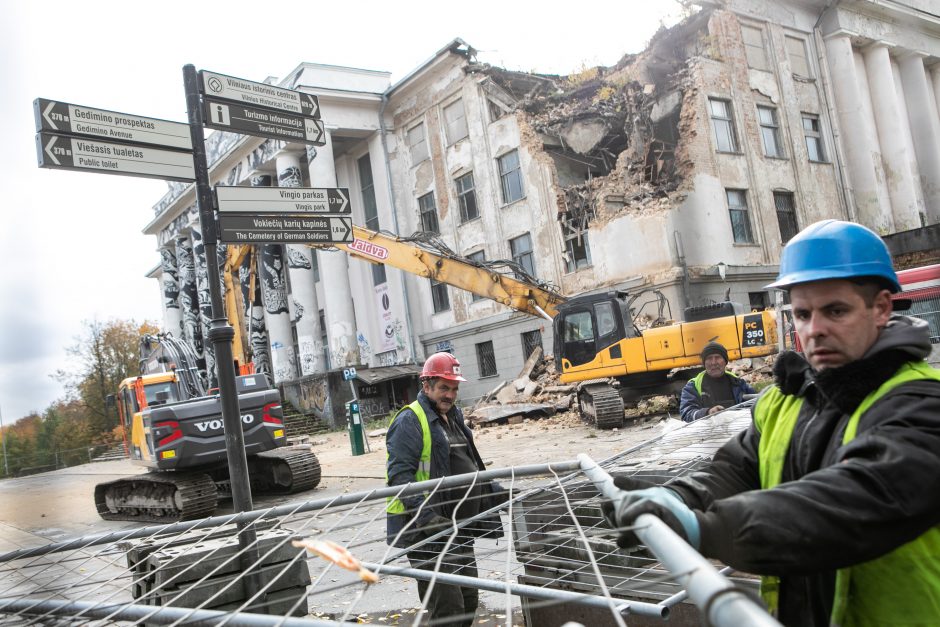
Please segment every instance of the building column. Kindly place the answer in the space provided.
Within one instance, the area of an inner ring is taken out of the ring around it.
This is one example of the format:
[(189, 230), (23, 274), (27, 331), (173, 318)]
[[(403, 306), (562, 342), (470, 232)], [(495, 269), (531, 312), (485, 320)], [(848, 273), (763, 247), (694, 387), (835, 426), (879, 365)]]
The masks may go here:
[(882, 177), (880, 167), (881, 160), (877, 143), (877, 133), (865, 112), (863, 98), (868, 98), (861, 87), (853, 49), (849, 36), (843, 32), (838, 32), (826, 37), (825, 42), (836, 108), (840, 126), (843, 130), (841, 137), (845, 150), (851, 189), (858, 221), (880, 233), (890, 232), (892, 220), (888, 198), (882, 200), (878, 182)]
[[(282, 246), (277, 244), (265, 244), (260, 247), (260, 255), (258, 261), (258, 280), (261, 290), (264, 307), (265, 325), (267, 330), (270, 347), (271, 367), (275, 384), (297, 378), (286, 285), (286, 275), (283, 261)], [(271, 175), (260, 175), (251, 178), (251, 186), (271, 186), (272, 179)]]
[(923, 62), (924, 54), (911, 52), (903, 55), (898, 60), (902, 85), (908, 110), (908, 115), (913, 134), (914, 147), (918, 162), (928, 224), (940, 223), (940, 125), (931, 98), (926, 73)]
[(180, 308), (180, 288), (176, 254), (175, 250), (165, 247), (160, 250), (161, 258), (161, 283), (163, 294), (164, 331), (179, 339), (184, 339), (182, 319), (182, 312)]
[[(207, 338), (211, 327), (212, 311), (207, 265), (208, 261), (205, 255), (205, 247), (201, 232), (201, 226), (193, 225), (191, 234), (195, 266), (195, 281), (197, 293), (199, 317), (203, 337)], [(208, 388), (214, 388), (218, 386), (218, 379), (214, 348), (210, 342), (204, 342), (203, 351)]]
[(199, 316), (199, 306), (196, 280), (195, 263), (192, 240), (187, 233), (176, 238), (176, 254), (180, 284), (180, 297), (183, 331), (183, 337), (193, 349), (202, 366), (205, 367), (204, 342), (202, 328)]
[[(360, 362), (354, 306), (350, 284), (348, 255), (341, 251), (318, 250), (320, 274), (325, 294), (330, 294), (329, 302), (325, 308), (325, 315), (331, 367), (336, 368)], [(326, 132), (326, 145), (308, 150), (308, 155), (311, 184), (315, 187), (336, 187), (336, 174), (330, 133)]]
[(885, 43), (880, 41), (872, 44), (863, 51), (869, 84), (874, 117), (881, 149), (886, 183), (891, 204), (893, 220), (893, 231), (903, 231), (919, 227), (920, 223), (914, 179), (910, 167), (911, 158), (904, 140), (906, 129), (902, 128), (903, 116), (895, 85), (888, 48)]
[[(306, 246), (289, 244), (285, 247), (287, 256), (289, 277), (293, 302), (293, 322), (296, 330), (301, 377), (324, 371), (325, 366), (321, 351), (317, 347), (321, 333), (318, 314), (319, 310), (313, 267), (312, 249)], [(301, 187), (303, 182), (300, 157), (296, 152), (280, 152), (276, 158), (279, 187)]]

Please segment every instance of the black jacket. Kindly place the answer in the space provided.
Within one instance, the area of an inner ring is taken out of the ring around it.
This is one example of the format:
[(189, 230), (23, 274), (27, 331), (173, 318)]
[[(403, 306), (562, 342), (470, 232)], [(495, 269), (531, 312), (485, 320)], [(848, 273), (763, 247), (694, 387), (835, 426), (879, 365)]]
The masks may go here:
[(670, 485), (696, 513), (702, 529), (701, 553), (749, 573), (780, 576), (780, 620), (787, 625), (829, 625), (836, 570), (877, 558), (910, 541), (940, 522), (940, 381), (906, 382), (880, 399), (861, 417), (856, 438), (846, 445), (841, 444), (848, 418), (861, 401), (907, 361), (924, 359), (931, 349), (926, 324), (916, 319), (895, 315), (862, 360), (815, 374), (801, 356), (791, 353), (779, 356), (774, 376), (783, 392), (805, 396), (786, 457), (781, 485), (769, 490), (760, 490), (758, 450), (760, 436), (753, 423), (719, 450), (708, 469), (678, 480)]

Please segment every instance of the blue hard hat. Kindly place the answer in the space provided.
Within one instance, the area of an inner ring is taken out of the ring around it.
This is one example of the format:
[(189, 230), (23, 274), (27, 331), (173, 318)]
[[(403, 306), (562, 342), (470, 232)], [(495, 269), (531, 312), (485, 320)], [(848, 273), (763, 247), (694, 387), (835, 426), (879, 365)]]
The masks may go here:
[(881, 281), (893, 294), (901, 291), (887, 246), (875, 232), (861, 225), (837, 220), (824, 220), (808, 226), (788, 242), (783, 250), (777, 280), (764, 287), (787, 290), (795, 284), (832, 279), (851, 279), (867, 277)]

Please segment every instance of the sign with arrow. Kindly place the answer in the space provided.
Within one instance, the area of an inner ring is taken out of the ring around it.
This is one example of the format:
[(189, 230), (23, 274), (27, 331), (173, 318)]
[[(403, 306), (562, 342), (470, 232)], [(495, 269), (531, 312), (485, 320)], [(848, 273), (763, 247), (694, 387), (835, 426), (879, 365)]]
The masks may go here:
[(258, 187), (216, 186), (217, 205), (220, 212), (264, 213), (269, 212), (301, 212), (343, 214), (351, 214), (348, 188), (294, 188)]
[(206, 97), (204, 101), (204, 126), (226, 131), (321, 146), (325, 144), (325, 129), (322, 120), (270, 109), (258, 108), (235, 103), (216, 100)]
[(203, 70), (199, 72), (201, 79), (200, 83), (203, 96), (233, 101), (256, 107), (279, 110), (319, 119), (320, 111), (317, 96), (298, 91), (285, 89), (272, 85), (250, 81)]
[(145, 117), (98, 109), (40, 98), (33, 101), (37, 132), (48, 131), (55, 133), (71, 135), (82, 135), (110, 141), (153, 145), (169, 149), (192, 150), (192, 142), (190, 129), (188, 124)]
[(45, 168), (79, 170), (190, 182), (196, 180), (192, 153), (166, 150), (142, 146), (99, 141), (78, 137), (43, 132), (36, 135), (39, 166)]
[(224, 243), (258, 244), (262, 243), (301, 244), (307, 243), (316, 244), (347, 243), (353, 240), (352, 218), (347, 216), (328, 216), (304, 214), (273, 214), (257, 215), (226, 212), (218, 215), (219, 231), (219, 240)]

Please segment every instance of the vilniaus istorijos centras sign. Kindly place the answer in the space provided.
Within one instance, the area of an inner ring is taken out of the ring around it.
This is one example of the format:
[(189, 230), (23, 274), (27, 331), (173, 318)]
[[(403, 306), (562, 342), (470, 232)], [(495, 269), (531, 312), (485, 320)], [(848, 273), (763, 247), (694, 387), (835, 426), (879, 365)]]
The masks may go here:
[(37, 132), (47, 131), (67, 135), (83, 135), (103, 140), (152, 145), (169, 149), (192, 150), (191, 132), (188, 124), (98, 109), (40, 98), (33, 101)]
[(218, 216), (219, 230), (219, 240), (224, 243), (278, 243), (297, 244), (312, 243), (316, 244), (347, 243), (353, 241), (352, 218), (347, 216), (329, 216), (305, 214), (267, 214), (263, 215), (219, 212)]
[(39, 166), (45, 168), (78, 170), (191, 182), (196, 179), (192, 153), (166, 150), (137, 145), (130, 145), (43, 132), (36, 135)]
[(318, 119), (320, 118), (320, 111), (317, 97), (300, 91), (285, 89), (272, 85), (250, 81), (203, 70), (199, 72), (203, 96), (239, 102), (251, 106), (269, 109), (275, 109)]
[(248, 106), (240, 103), (220, 101), (207, 97), (204, 100), (204, 126), (215, 129), (320, 146), (325, 145), (325, 130), (322, 120), (270, 109)]
[(263, 213), (268, 212), (288, 213), (293, 212), (304, 212), (338, 214), (351, 214), (348, 188), (283, 188), (261, 187), (217, 186), (215, 187), (219, 212)]

